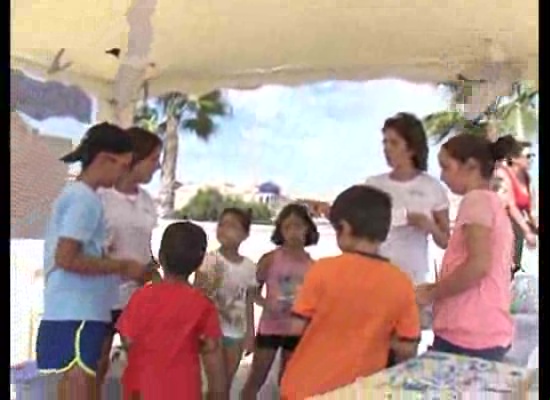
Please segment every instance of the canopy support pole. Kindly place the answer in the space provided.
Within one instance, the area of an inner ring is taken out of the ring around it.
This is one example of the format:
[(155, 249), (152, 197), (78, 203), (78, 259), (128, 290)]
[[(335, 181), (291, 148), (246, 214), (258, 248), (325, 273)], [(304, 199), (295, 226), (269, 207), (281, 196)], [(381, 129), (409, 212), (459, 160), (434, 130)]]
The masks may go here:
[(149, 59), (153, 38), (152, 16), (156, 8), (157, 0), (133, 0), (131, 5), (128, 10), (127, 19), (129, 25), (128, 42), (128, 50), (121, 59), (121, 63), (114, 82), (113, 89), (113, 104), (114, 122), (125, 128), (132, 125), (133, 117), (133, 105), (137, 97), (138, 92), (142, 85), (148, 71), (148, 67), (152, 64)]

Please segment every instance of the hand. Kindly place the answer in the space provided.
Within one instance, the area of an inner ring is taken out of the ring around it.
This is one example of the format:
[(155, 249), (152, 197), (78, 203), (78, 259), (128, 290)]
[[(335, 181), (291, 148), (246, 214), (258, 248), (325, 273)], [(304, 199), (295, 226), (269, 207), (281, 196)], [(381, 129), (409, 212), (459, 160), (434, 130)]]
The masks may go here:
[(430, 232), (432, 229), (432, 220), (427, 216), (425, 214), (413, 212), (407, 212), (407, 224), (416, 227), (426, 232)]
[(255, 336), (252, 334), (247, 334), (244, 340), (243, 347), (245, 357), (253, 353), (255, 349)]
[(120, 275), (126, 278), (133, 279), (131, 280), (141, 281), (147, 271), (147, 266), (143, 264), (133, 260), (121, 260), (122, 265)]
[(535, 234), (531, 232), (525, 234), (525, 240), (527, 248), (531, 249), (535, 249), (537, 245), (537, 238)]
[(436, 284), (422, 284), (416, 287), (416, 301), (419, 306), (427, 306), (433, 303), (435, 296), (435, 290)]

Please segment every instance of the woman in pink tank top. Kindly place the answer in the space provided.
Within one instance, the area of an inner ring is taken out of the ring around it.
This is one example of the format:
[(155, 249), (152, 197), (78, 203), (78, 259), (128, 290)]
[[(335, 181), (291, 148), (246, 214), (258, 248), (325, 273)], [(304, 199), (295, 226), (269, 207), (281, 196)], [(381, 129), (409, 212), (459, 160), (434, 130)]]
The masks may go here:
[(481, 358), (492, 361), (501, 361), (512, 343), (513, 323), (510, 312), (511, 297), (510, 284), (513, 247), (513, 232), (507, 213), (498, 194), (491, 190), (490, 182), (496, 162), (506, 156), (499, 151), (500, 142), (491, 143), (487, 139), (469, 134), (462, 134), (452, 138), (443, 145), (439, 155), (443, 180), (455, 194), (463, 195), (456, 218), (455, 225), (442, 261), (440, 277), (436, 283), (418, 286), (417, 298), (419, 305), (427, 305), (433, 302), (433, 321), (434, 341), (432, 350), (452, 353)]
[[(281, 377), (285, 364), (298, 342), (300, 337), (292, 332), (291, 317), (291, 310), (296, 293), (303, 281), (304, 277), (312, 262), (310, 255), (305, 251), (305, 247), (316, 244), (319, 238), (317, 229), (308, 211), (304, 206), (297, 204), (290, 204), (283, 209), (279, 215), (275, 224), (275, 230), (272, 236), (272, 242), (279, 247), (263, 256), (258, 263), (257, 278), (259, 285), (256, 301), (263, 309), (256, 338), (255, 349), (251, 369), (246, 383), (243, 389), (242, 396), (243, 400), (255, 399), (265, 381), (270, 370), (278, 350), (282, 349), (281, 367), (279, 373)], [(262, 298), (261, 293), (262, 286), (266, 285), (266, 296)]]

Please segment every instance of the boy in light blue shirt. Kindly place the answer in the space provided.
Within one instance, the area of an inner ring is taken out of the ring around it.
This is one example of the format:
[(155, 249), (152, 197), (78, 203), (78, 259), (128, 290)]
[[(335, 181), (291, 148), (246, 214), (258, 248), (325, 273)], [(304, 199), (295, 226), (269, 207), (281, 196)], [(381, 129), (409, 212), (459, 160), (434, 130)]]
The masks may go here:
[(117, 126), (105, 123), (91, 127), (78, 147), (60, 160), (67, 163), (82, 162), (82, 171), (76, 181), (67, 185), (54, 202), (45, 237), (44, 266), (45, 285), (44, 294), (44, 314), (38, 330), (37, 345), (37, 362), (40, 372), (62, 374), (58, 387), (58, 399), (96, 400), (95, 372), (111, 319), (110, 311), (117, 291), (118, 275), (139, 280), (144, 274), (147, 267), (131, 260), (113, 260), (105, 258), (103, 249), (106, 239), (106, 228), (104, 220), (102, 203), (96, 192), (98, 187), (111, 187), (128, 168), (132, 160), (132, 143), (126, 132)]

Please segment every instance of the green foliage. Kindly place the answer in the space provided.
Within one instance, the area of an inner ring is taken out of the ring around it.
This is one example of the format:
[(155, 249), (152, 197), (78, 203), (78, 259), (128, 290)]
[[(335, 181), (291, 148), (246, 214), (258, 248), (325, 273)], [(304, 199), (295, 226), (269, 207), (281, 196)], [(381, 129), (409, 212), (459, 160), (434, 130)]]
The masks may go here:
[(473, 122), (467, 119), (459, 108), (458, 104), (463, 104), (471, 98), (472, 88), (469, 86), (470, 82), (448, 82), (443, 85), (451, 92), (450, 109), (434, 113), (427, 116), (423, 120), (427, 135), (434, 138), (438, 141), (442, 141), (454, 132), (461, 132), (479, 135), (487, 135), (490, 124), (494, 124), (499, 135), (511, 134), (522, 138), (522, 136), (533, 137), (538, 131), (538, 115), (536, 101), (539, 91), (527, 82), (518, 82), (513, 85), (510, 97), (498, 97), (493, 104), (489, 105), (484, 113), (477, 121)]
[(167, 93), (152, 101), (143, 101), (138, 104), (134, 116), (134, 123), (153, 132), (163, 136), (166, 130), (168, 119), (171, 118), (176, 121), (178, 129), (180, 133), (191, 133), (204, 140), (208, 140), (216, 131), (215, 118), (228, 116), (231, 112), (231, 109), (225, 100), (221, 91), (217, 90), (195, 98), (183, 93), (175, 92)]
[(254, 223), (270, 223), (272, 216), (270, 209), (264, 204), (257, 202), (248, 202), (237, 196), (224, 196), (216, 188), (200, 189), (195, 196), (191, 199), (187, 205), (177, 212), (177, 216), (181, 218), (187, 218), (198, 221), (217, 221), (225, 208), (231, 207), (235, 207), (243, 209), (250, 209), (252, 212), (252, 219)]

